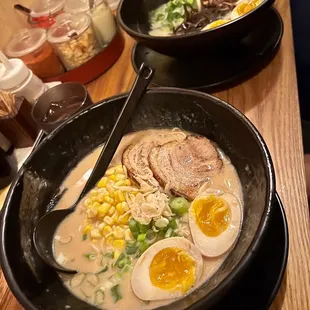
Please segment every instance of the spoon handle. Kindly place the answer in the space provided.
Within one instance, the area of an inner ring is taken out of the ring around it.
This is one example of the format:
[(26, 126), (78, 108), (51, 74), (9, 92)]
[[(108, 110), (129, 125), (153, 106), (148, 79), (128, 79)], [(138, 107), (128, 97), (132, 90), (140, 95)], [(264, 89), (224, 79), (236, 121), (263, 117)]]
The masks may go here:
[(85, 194), (91, 190), (96, 184), (106, 171), (125, 132), (129, 122), (131, 119), (133, 114), (136, 107), (146, 90), (151, 80), (154, 73), (154, 70), (142, 64), (140, 68), (136, 79), (124, 105), (110, 135), (103, 148), (92, 172), (78, 200), (79, 201), (83, 198)]
[(20, 4), (15, 4), (14, 7), (15, 9), (20, 11), (26, 14), (26, 15), (30, 15), (32, 11), (28, 8)]

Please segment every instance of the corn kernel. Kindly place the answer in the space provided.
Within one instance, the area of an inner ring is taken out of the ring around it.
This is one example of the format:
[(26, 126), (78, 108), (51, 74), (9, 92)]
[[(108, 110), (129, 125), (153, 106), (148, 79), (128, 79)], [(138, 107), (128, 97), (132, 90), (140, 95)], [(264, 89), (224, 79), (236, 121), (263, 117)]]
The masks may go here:
[(97, 198), (96, 202), (97, 200), (99, 203), (103, 203), (104, 202), (104, 198), (105, 194), (103, 193), (98, 193)]
[(106, 177), (105, 177), (101, 178), (102, 179), (98, 182), (97, 186), (100, 188), (101, 188), (105, 187), (108, 181), (108, 178)]
[(83, 204), (84, 204), (85, 207), (87, 207), (91, 205), (91, 199), (87, 198), (88, 199), (85, 199)]
[(109, 209), (108, 213), (109, 215), (113, 215), (115, 211), (116, 210), (114, 206), (113, 206)]
[(111, 206), (111, 205), (107, 203), (103, 203), (98, 209), (98, 213), (101, 215), (105, 215), (109, 210)]
[(98, 229), (102, 232), (104, 228), (105, 226), (106, 228), (106, 223), (102, 222), (102, 223), (98, 225)]
[(104, 198), (105, 201), (111, 204), (115, 203), (114, 202), (113, 198), (109, 197), (111, 196), (105, 195)]
[(132, 234), (129, 228), (127, 229), (126, 229), (124, 233), (124, 237), (126, 241), (129, 241), (134, 239)]
[(108, 225), (112, 225), (114, 222), (114, 221), (111, 217), (107, 216), (104, 217), (104, 222), (108, 224)]
[(99, 202), (95, 201), (91, 206), (92, 210), (93, 208), (97, 208), (96, 209), (100, 207), (101, 204)]
[(122, 165), (118, 165), (115, 169), (115, 174), (124, 174), (124, 171)]
[(90, 209), (86, 210), (87, 219), (88, 218), (94, 218), (96, 215), (91, 211), (93, 210)]
[(127, 179), (125, 178), (127, 177), (123, 174), (116, 174), (116, 180), (119, 181)]
[(128, 179), (124, 181), (124, 185), (127, 186), (131, 186), (132, 184), (132, 182)]
[(115, 169), (114, 168), (110, 168), (106, 171), (105, 175), (108, 176), (110, 176), (114, 174), (115, 173)]
[(109, 176), (109, 180), (115, 182), (116, 182), (116, 177), (113, 173), (113, 175)]
[(99, 195), (100, 194), (108, 195), (109, 193), (106, 188), (99, 188), (98, 191)]
[(122, 203), (122, 207), (125, 212), (129, 211), (129, 207), (127, 202), (125, 201), (123, 202)]
[(98, 193), (99, 192), (95, 189), (94, 189), (90, 191), (90, 196), (96, 196)]
[(117, 210), (116, 209), (112, 217), (112, 218), (114, 222), (117, 222), (119, 218), (119, 214)]
[(119, 181), (118, 181), (114, 184), (117, 186), (124, 186), (125, 185), (124, 182), (126, 181), (121, 180)]
[(99, 230), (100, 229), (92, 229), (90, 232), (90, 234), (91, 238), (96, 239), (100, 239), (102, 236)]
[(114, 240), (112, 236), (108, 237), (106, 240), (106, 244), (108, 245), (112, 245)]
[(128, 214), (125, 215), (119, 218), (118, 223), (121, 224), (128, 224), (129, 218), (130, 215)]
[(122, 250), (125, 246), (125, 241), (123, 240), (115, 240), (113, 243), (114, 248)]
[(105, 235), (111, 232), (112, 230), (111, 226), (108, 226), (108, 225), (104, 227), (102, 231), (104, 235)]
[(113, 233), (114, 237), (117, 239), (122, 239), (124, 236), (124, 232), (122, 228), (118, 227), (117, 226)]
[(83, 232), (83, 233), (87, 233), (91, 231), (93, 227), (90, 225), (88, 225), (84, 227)]
[(116, 208), (120, 215), (121, 213), (121, 215), (124, 214), (124, 211), (122, 207), (122, 203), (118, 203), (116, 206)]
[(123, 191), (117, 190), (115, 194), (116, 197), (115, 198), (117, 202), (124, 202), (125, 200), (124, 194), (121, 192)]
[(106, 186), (106, 188), (108, 191), (110, 195), (111, 197), (115, 191), (113, 185), (112, 181), (109, 181)]
[(119, 255), (120, 257), (121, 252), (116, 250), (114, 252), (114, 259), (118, 259)]

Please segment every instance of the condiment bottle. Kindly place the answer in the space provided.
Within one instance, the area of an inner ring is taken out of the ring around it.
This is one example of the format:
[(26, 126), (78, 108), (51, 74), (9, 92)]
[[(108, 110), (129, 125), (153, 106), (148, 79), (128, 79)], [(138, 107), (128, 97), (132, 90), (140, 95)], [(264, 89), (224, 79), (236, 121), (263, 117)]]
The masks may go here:
[(41, 78), (45, 78), (55, 76), (64, 72), (64, 69), (58, 57), (50, 44), (47, 40), (46, 30), (41, 29), (22, 29), (14, 35), (8, 44), (6, 50), (6, 54), (10, 57), (15, 58), (19, 58), (32, 70), (34, 74)]
[(19, 97), (23, 97), (30, 103), (34, 103), (41, 95), (46, 89), (46, 85), (30, 70), (27, 67), (22, 60), (18, 59), (9, 59), (9, 65), (5, 65), (2, 63), (0, 63), (0, 89), (14, 94)]
[(47, 34), (48, 40), (54, 47), (65, 66), (67, 70), (73, 69), (85, 63), (96, 55), (100, 50), (98, 42), (92, 26), (91, 18), (86, 14), (75, 14), (63, 13), (58, 16), (55, 24), (49, 29)]
[(32, 7), (30, 15), (28, 19), (29, 24), (34, 28), (38, 28), (49, 29), (55, 22), (56, 16), (60, 14), (66, 1), (64, 0), (41, 0), (36, 2), (35, 6)]
[(90, 9), (88, 0), (68, 0), (64, 7), (64, 11), (70, 13), (74, 13), (74, 14), (83, 12), (84, 13), (88, 13), (92, 19), (93, 24), (95, 32), (100, 43), (102, 47), (105, 47), (113, 38), (116, 32), (116, 24), (114, 16), (109, 6), (104, 0), (94, 0), (94, 8)]

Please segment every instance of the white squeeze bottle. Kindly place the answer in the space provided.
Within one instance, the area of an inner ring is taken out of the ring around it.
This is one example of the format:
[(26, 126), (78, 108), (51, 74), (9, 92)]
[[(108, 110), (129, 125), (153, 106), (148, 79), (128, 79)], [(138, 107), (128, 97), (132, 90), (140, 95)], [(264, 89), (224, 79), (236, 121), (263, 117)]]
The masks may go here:
[(29, 69), (27, 67), (22, 60), (18, 59), (7, 59), (4, 54), (0, 50), (0, 61), (3, 63), (0, 63), (0, 89), (14, 94), (19, 97), (23, 97), (30, 103), (34, 103), (43, 93), (46, 89), (46, 85)]

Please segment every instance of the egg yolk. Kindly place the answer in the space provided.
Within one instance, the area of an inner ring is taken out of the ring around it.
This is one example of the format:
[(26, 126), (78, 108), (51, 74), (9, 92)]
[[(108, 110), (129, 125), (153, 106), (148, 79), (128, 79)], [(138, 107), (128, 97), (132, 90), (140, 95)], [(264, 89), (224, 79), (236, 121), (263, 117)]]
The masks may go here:
[(171, 247), (160, 250), (154, 257), (151, 263), (149, 271), (150, 278), (153, 285), (159, 288), (170, 291), (180, 291), (185, 294), (195, 283), (195, 275), (196, 265), (194, 260), (188, 253), (183, 250), (179, 248), (174, 247)]
[(249, 12), (254, 9), (259, 5), (260, 5), (262, 1), (260, 0), (252, 0), (248, 2), (243, 2), (238, 5), (237, 8), (238, 15), (241, 16)]
[(216, 21), (215, 21), (209, 24), (207, 28), (210, 29), (212, 29), (227, 23), (230, 21), (228, 20), (218, 20)]
[(196, 222), (203, 233), (207, 236), (211, 237), (215, 237), (219, 235), (228, 228), (231, 220), (231, 211), (230, 207), (226, 201), (222, 198), (218, 197), (214, 195), (211, 195), (206, 198), (201, 198), (195, 201), (193, 207), (193, 211), (196, 218)]

